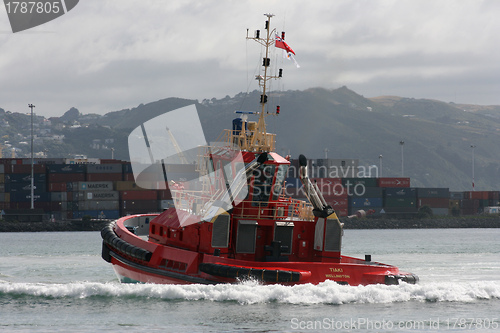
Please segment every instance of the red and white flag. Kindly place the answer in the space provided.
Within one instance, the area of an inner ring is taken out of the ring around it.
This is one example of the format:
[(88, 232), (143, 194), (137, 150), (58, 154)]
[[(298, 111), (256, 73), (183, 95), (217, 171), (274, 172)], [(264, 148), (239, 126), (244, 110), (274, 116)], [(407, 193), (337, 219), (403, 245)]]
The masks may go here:
[(295, 53), (291, 47), (279, 36), (276, 33), (275, 39), (276, 39), (275, 43), (275, 47), (283, 49), (283, 57), (290, 59), (288, 60), (292, 60), (298, 69), (300, 66), (297, 62), (294, 57)]

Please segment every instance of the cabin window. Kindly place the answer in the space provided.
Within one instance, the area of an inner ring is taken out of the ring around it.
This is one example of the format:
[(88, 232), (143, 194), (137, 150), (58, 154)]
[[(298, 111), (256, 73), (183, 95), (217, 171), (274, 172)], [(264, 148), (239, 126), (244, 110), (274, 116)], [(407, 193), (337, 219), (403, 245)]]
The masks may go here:
[(227, 248), (229, 240), (229, 228), (230, 216), (227, 214), (218, 215), (212, 226), (212, 248)]
[(284, 180), (287, 173), (288, 167), (288, 165), (279, 165), (277, 169), (276, 176), (276, 180), (273, 189), (273, 200), (277, 200), (282, 191)]
[(323, 218), (318, 218), (318, 219), (315, 226), (314, 245), (314, 249), (320, 251), (324, 250), (323, 249), (324, 226), (325, 220), (324, 218)]
[(326, 222), (325, 239), (325, 243), (324, 250), (327, 251), (333, 251), (331, 252), (341, 251), (342, 229), (341, 225), (337, 219), (327, 219)]
[(236, 252), (241, 253), (255, 253), (256, 239), (256, 232), (258, 223), (254, 220), (240, 220), (238, 223), (238, 227), (236, 247)]
[(253, 195), (253, 199), (252, 206), (267, 206), (271, 192), (275, 169), (275, 165), (262, 165), (254, 172)]
[(287, 246), (288, 250), (282, 252), (282, 254), (291, 254), (292, 252), (292, 248), (293, 230), (294, 226), (293, 222), (282, 222), (280, 221), (275, 223), (274, 237), (274, 241), (280, 241), (282, 246)]

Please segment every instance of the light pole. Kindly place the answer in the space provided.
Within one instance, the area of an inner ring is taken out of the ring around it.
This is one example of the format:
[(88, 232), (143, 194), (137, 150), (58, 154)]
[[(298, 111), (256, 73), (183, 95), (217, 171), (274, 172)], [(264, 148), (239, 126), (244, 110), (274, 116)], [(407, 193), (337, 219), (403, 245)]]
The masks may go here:
[(28, 104), (28, 106), (31, 110), (31, 208), (33, 211), (34, 207), (34, 146), (33, 148), (34, 143), (33, 122), (33, 108), (36, 107), (32, 104)]
[(406, 143), (402, 140), (400, 141), (401, 149), (401, 177), (404, 177), (404, 143)]
[(379, 178), (382, 178), (382, 163), (383, 155), (380, 154), (379, 157), (379, 170), (380, 168), (379, 174)]
[(475, 162), (474, 155), (474, 150), (476, 146), (473, 144), (471, 144), (472, 152), (472, 191), (476, 191), (475, 190), (474, 167)]

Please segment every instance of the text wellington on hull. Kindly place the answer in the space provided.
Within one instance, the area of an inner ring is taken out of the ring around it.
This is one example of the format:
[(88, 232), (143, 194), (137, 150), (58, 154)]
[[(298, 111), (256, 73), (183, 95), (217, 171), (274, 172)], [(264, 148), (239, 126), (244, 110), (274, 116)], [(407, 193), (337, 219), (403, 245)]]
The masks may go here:
[[(216, 143), (206, 144), (202, 134), (197, 138), (195, 133), (202, 132), (194, 105), (155, 118), (134, 130), (129, 137), (129, 146), (136, 183), (141, 187), (170, 190), (174, 205), (161, 213), (132, 215), (115, 220), (102, 230), (102, 258), (112, 265), (120, 281), (165, 284), (179, 284), (198, 283), (205, 284), (232, 283), (249, 278), (268, 284), (276, 283), (288, 285), (311, 283), (316, 284), (329, 280), (349, 285), (416, 283), (419, 279), (413, 274), (400, 271), (397, 267), (372, 261), (369, 255), (362, 259), (341, 255), (343, 226), (332, 207), (327, 204), (316, 183), (308, 178), (306, 156), (299, 155), (300, 177), (308, 202), (285, 196), (285, 179), (290, 162), (289, 158), (280, 156), (275, 150), (275, 134), (266, 132), (266, 116), (278, 116), (280, 109), (269, 111), (267, 93), (270, 81), (282, 78), (282, 70), (271, 67), (270, 52), (278, 48), (298, 66), (293, 57), (294, 52), (285, 42), (285, 33), (278, 34), (271, 27), (272, 14), (266, 14), (265, 30), (247, 38), (261, 44), (263, 48), (262, 68), (256, 78), (262, 91), (259, 112), (237, 111), (241, 117), (233, 120), (232, 129), (224, 130)], [(196, 160), (196, 176), (174, 180), (170, 171), (192, 162)], [(135, 163), (134, 159), (138, 152), (146, 152)], [(191, 134), (186, 140), (182, 135), (183, 131)], [(256, 121), (250, 121), (248, 117), (257, 117)], [(163, 130), (155, 133), (155, 127)]]

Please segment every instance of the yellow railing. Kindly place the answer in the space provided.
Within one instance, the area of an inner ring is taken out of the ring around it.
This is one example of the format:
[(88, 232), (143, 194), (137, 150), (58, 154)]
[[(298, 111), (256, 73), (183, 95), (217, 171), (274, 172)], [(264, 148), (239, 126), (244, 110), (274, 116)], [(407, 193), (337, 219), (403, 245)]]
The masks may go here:
[[(265, 151), (270, 152), (275, 151), (275, 142), (276, 136), (275, 134), (267, 133), (261, 135), (261, 141), (254, 140), (254, 137), (257, 133), (257, 131), (246, 130), (245, 132), (242, 131), (235, 131), (227, 129), (222, 132), (218, 139), (218, 142), (223, 142), (230, 146), (235, 146), (242, 150), (251, 151)], [(236, 132), (239, 134), (234, 134)]]

